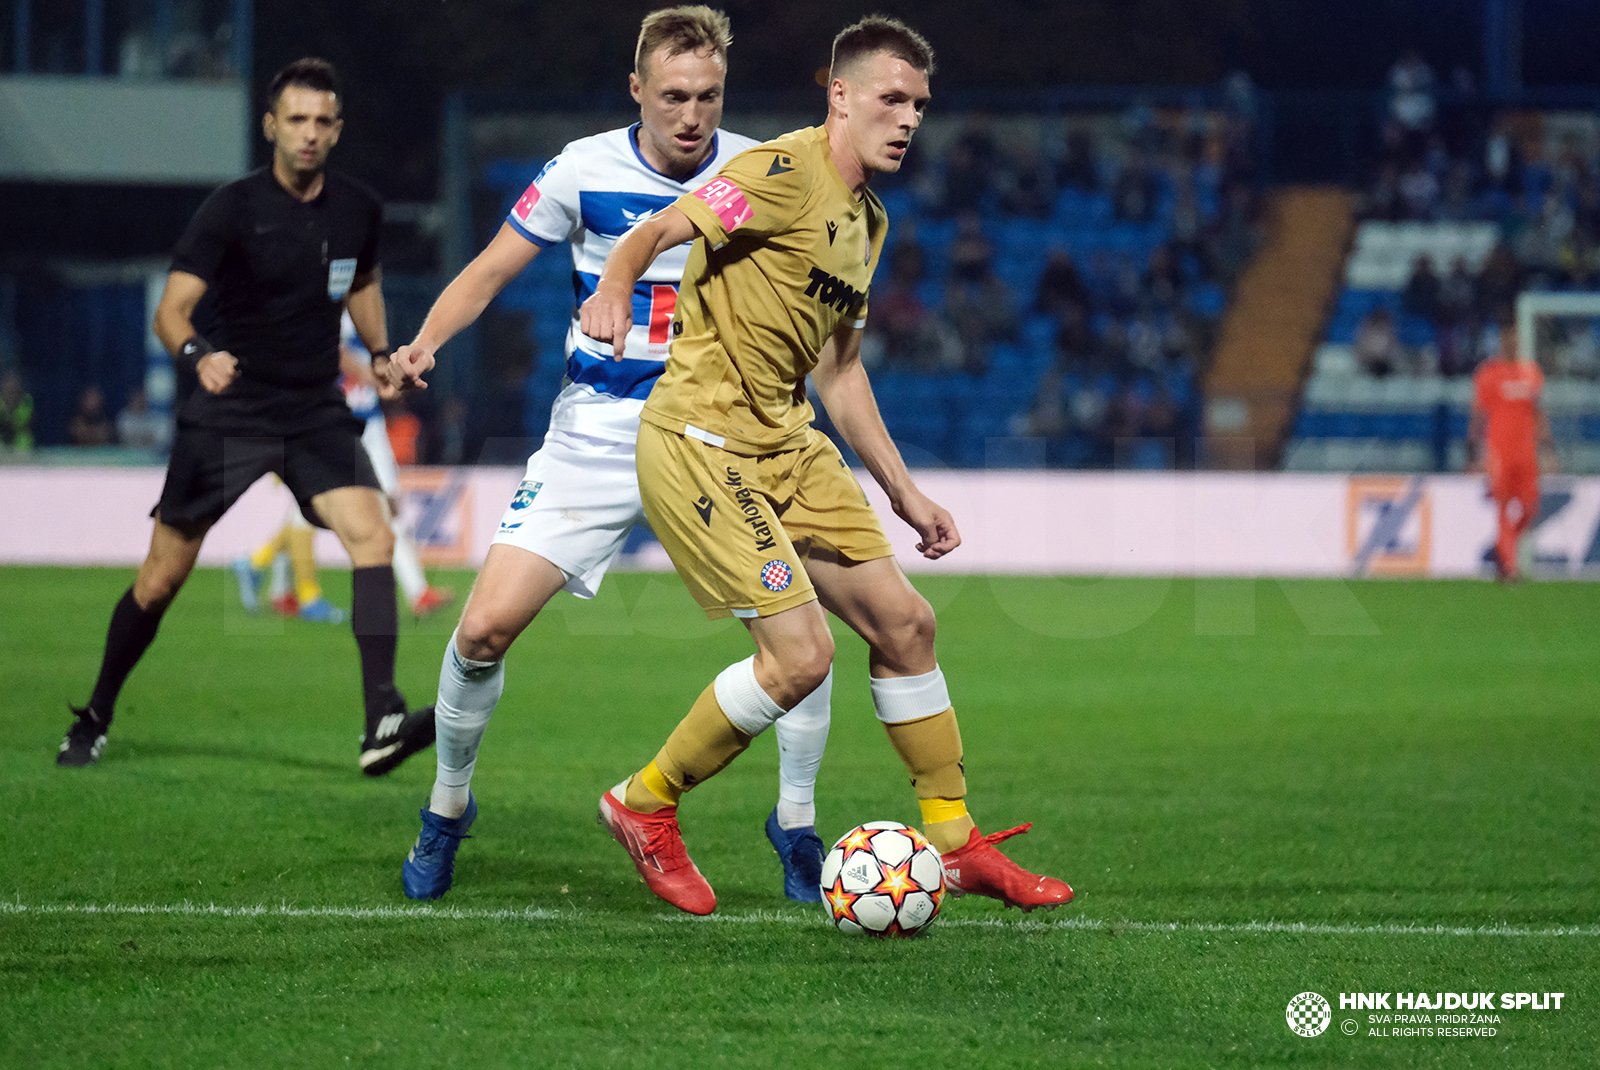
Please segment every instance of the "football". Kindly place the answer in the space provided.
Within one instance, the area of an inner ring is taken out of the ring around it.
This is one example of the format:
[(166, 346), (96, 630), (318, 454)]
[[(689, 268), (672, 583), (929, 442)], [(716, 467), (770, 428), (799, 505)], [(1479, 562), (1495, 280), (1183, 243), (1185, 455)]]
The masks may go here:
[(842, 932), (855, 935), (864, 934), (882, 938), (914, 936), (925, 930), (938, 914), (946, 892), (940, 855), (917, 830), (893, 821), (875, 821), (857, 827), (838, 840), (824, 860), (821, 875), (821, 889), (824, 904), (834, 925)]

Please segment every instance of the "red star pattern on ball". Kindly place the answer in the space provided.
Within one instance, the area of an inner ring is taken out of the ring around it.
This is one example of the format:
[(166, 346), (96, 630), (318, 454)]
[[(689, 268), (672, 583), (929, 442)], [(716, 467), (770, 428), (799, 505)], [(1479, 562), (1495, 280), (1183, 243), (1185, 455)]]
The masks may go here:
[(909, 859), (899, 867), (882, 865), (882, 878), (873, 891), (890, 895), (896, 910), (901, 907), (907, 894), (920, 889), (910, 874), (911, 863)]
[(836, 846), (843, 849), (846, 862), (851, 853), (858, 850), (871, 850), (870, 838), (874, 830), (858, 828), (839, 842)]
[(853, 904), (860, 897), (844, 889), (841, 879), (836, 878), (834, 884), (823, 893), (828, 903), (834, 919), (847, 918), (852, 921), (856, 921), (853, 911)]

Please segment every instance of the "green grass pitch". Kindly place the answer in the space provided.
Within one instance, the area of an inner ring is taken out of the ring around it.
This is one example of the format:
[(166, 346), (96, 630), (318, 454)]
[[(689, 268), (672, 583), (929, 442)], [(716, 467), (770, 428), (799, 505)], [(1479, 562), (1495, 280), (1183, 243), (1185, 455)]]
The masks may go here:
[[(682, 819), (691, 851), (720, 896), (717, 916), (691, 920), (652, 898), (594, 817), (598, 794), (644, 762), (715, 671), (749, 652), (741, 627), (705, 623), (673, 576), (615, 575), (591, 604), (562, 596), (517, 644), (474, 781), (482, 813), (458, 860), (456, 888), (432, 909), (405, 901), (398, 876), (432, 778), (431, 751), (377, 782), (356, 775), (359, 684), (349, 629), (243, 616), (223, 572), (197, 572), (125, 691), (104, 759), (94, 770), (53, 766), (69, 702), (86, 698), (126, 570), (0, 569), (0, 784), (0, 1067), (706, 1067), (711, 1066), (1592, 1067), (1600, 1037), (1600, 586), (953, 578), (917, 581), (940, 611), (940, 656), (961, 716), (972, 809), (985, 831), (1036, 822), (1007, 848), (1025, 866), (1069, 879), (1079, 896), (1067, 909), (1024, 917), (986, 900), (952, 900), (924, 939), (880, 943), (837, 935), (814, 909), (786, 902), (760, 827), (777, 794), (771, 736), (687, 800)], [(871, 713), (862, 644), (840, 629), (833, 731), (819, 786), (820, 830), (829, 841), (859, 821), (918, 817), (904, 773)], [(1494, 1036), (1406, 1036), (1338, 1004), (1338, 992), (1565, 992), (1561, 1010), (1499, 1010)], [(404, 626), (399, 681), (418, 706), (432, 697), (450, 620)], [(1309, 1039), (1289, 1031), (1284, 1009), (1303, 990), (1333, 1001), (1332, 1028)], [(348, 605), (348, 574), (328, 572), (331, 597)]]

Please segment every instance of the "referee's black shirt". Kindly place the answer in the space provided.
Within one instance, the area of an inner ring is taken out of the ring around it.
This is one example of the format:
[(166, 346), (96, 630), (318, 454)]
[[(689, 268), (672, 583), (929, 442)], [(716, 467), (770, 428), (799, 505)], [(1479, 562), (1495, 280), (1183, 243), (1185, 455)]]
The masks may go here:
[(288, 435), (350, 416), (336, 384), (339, 372), (338, 343), (343, 299), (354, 277), (376, 269), (382, 201), (370, 188), (346, 176), (325, 171), (323, 188), (315, 199), (303, 203), (283, 189), (268, 166), (217, 189), (201, 206), (175, 249), (171, 268), (202, 278), (216, 298), (216, 321), (206, 333), (211, 344), (238, 357), (241, 375), (219, 396), (197, 389), (179, 412), (180, 423), (255, 434)]

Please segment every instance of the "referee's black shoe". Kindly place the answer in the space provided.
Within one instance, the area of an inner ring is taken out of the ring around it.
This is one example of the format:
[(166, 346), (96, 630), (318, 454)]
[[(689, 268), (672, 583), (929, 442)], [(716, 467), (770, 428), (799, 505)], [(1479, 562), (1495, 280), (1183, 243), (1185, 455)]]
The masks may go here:
[(408, 714), (405, 698), (392, 683), (378, 690), (368, 704), (366, 730), (362, 738), (359, 763), (363, 774), (374, 777), (385, 775), (411, 755), (432, 745), (435, 740), (435, 711), (432, 705)]
[(77, 719), (69, 729), (59, 749), (56, 762), (61, 767), (82, 767), (96, 763), (106, 743), (106, 730), (108, 726), (91, 707), (78, 708), (69, 706)]

